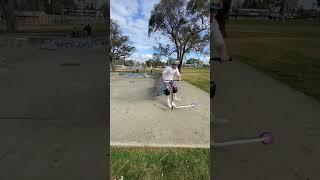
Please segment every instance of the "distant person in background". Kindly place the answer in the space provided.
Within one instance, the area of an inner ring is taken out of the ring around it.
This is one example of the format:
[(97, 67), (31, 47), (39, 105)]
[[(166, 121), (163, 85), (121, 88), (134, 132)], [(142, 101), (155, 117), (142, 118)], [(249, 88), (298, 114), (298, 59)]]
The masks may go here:
[(235, 7), (233, 10), (235, 20), (238, 20), (239, 11), (238, 7)]
[(84, 30), (86, 33), (86, 34), (88, 37), (91, 36), (92, 30), (91, 26), (89, 25), (91, 24), (87, 24), (84, 28)]
[(77, 25), (73, 25), (73, 37), (78, 37), (79, 35), (79, 27)]
[(92, 28), (90, 24), (88, 24), (88, 36), (91, 36), (92, 34)]

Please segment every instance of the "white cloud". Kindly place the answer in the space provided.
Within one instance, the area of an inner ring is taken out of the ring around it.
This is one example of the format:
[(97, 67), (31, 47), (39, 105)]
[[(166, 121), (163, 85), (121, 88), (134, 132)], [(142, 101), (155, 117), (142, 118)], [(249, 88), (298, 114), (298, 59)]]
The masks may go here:
[(136, 53), (132, 56), (136, 58), (146, 59), (147, 57), (141, 55), (147, 52), (152, 52), (153, 47), (155, 43), (154, 39), (148, 37), (148, 23), (152, 9), (157, 0), (134, 0), (130, 1), (124, 0), (111, 0), (110, 4), (111, 10), (110, 15), (112, 19), (117, 20), (119, 24), (121, 29), (124, 34), (129, 36), (130, 39), (133, 43), (136, 48)]
[(151, 10), (152, 11), (155, 4), (159, 2), (159, 0), (142, 0), (143, 4), (144, 4), (142, 12), (145, 17), (149, 18), (151, 14)]
[(154, 57), (150, 54), (142, 54), (142, 58), (151, 58)]
[(148, 60), (152, 58), (154, 56), (151, 54), (144, 54), (136, 53), (138, 54), (134, 54), (132, 58), (134, 60), (138, 61), (139, 62), (143, 62)]
[(137, 13), (138, 11), (139, 4), (138, 4), (137, 0), (129, 0), (131, 1), (125, 0), (111, 0), (110, 3), (111, 11), (111, 15), (116, 14), (124, 17), (131, 16), (133, 14)]

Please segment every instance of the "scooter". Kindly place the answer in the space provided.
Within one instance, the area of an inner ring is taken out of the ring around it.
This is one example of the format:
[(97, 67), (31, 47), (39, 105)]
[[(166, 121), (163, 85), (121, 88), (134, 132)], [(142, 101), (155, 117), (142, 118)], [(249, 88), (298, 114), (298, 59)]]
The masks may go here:
[(236, 140), (229, 141), (223, 142), (215, 142), (211, 144), (213, 147), (214, 148), (224, 147), (229, 146), (242, 144), (255, 143), (261, 142), (263, 144), (267, 145), (273, 143), (273, 137), (271, 133), (267, 132), (263, 132), (260, 136), (261, 137), (248, 138)]
[(192, 107), (190, 108), (196, 108), (196, 104), (195, 103), (189, 104), (191, 105), (186, 105), (178, 106), (174, 103), (173, 88), (173, 82), (175, 81), (179, 81), (177, 80), (170, 80), (168, 81), (163, 81), (165, 82), (169, 82), (171, 87), (170, 94), (171, 92), (171, 110), (175, 109), (173, 108), (179, 109), (188, 108)]

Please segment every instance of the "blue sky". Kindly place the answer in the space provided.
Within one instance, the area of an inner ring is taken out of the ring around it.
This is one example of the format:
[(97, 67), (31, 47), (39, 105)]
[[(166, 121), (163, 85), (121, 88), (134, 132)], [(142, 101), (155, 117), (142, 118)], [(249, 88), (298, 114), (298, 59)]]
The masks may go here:
[[(157, 44), (155, 40), (152, 37), (148, 38), (148, 22), (150, 17), (151, 11), (156, 3), (160, 0), (110, 0), (110, 13), (111, 19), (118, 21), (123, 34), (128, 35), (130, 39), (134, 44), (136, 48), (136, 52), (132, 55), (131, 59), (139, 61), (143, 61), (147, 60), (151, 58), (153, 53), (153, 46)], [(208, 61), (209, 57), (207, 57), (191, 54), (185, 57), (187, 59), (191, 57), (201, 58), (203, 60)], [(166, 41), (166, 37), (162, 37), (160, 41)]]

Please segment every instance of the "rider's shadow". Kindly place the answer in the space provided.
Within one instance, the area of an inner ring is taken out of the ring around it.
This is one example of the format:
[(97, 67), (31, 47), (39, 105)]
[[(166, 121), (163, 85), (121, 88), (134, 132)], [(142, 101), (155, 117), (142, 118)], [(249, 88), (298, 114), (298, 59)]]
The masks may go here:
[(167, 102), (165, 102), (158, 97), (162, 97), (160, 96), (154, 96), (149, 98), (152, 100), (153, 100), (153, 104), (152, 105), (157, 107), (158, 108), (163, 111), (165, 111), (169, 110), (168, 105), (165, 103)]

